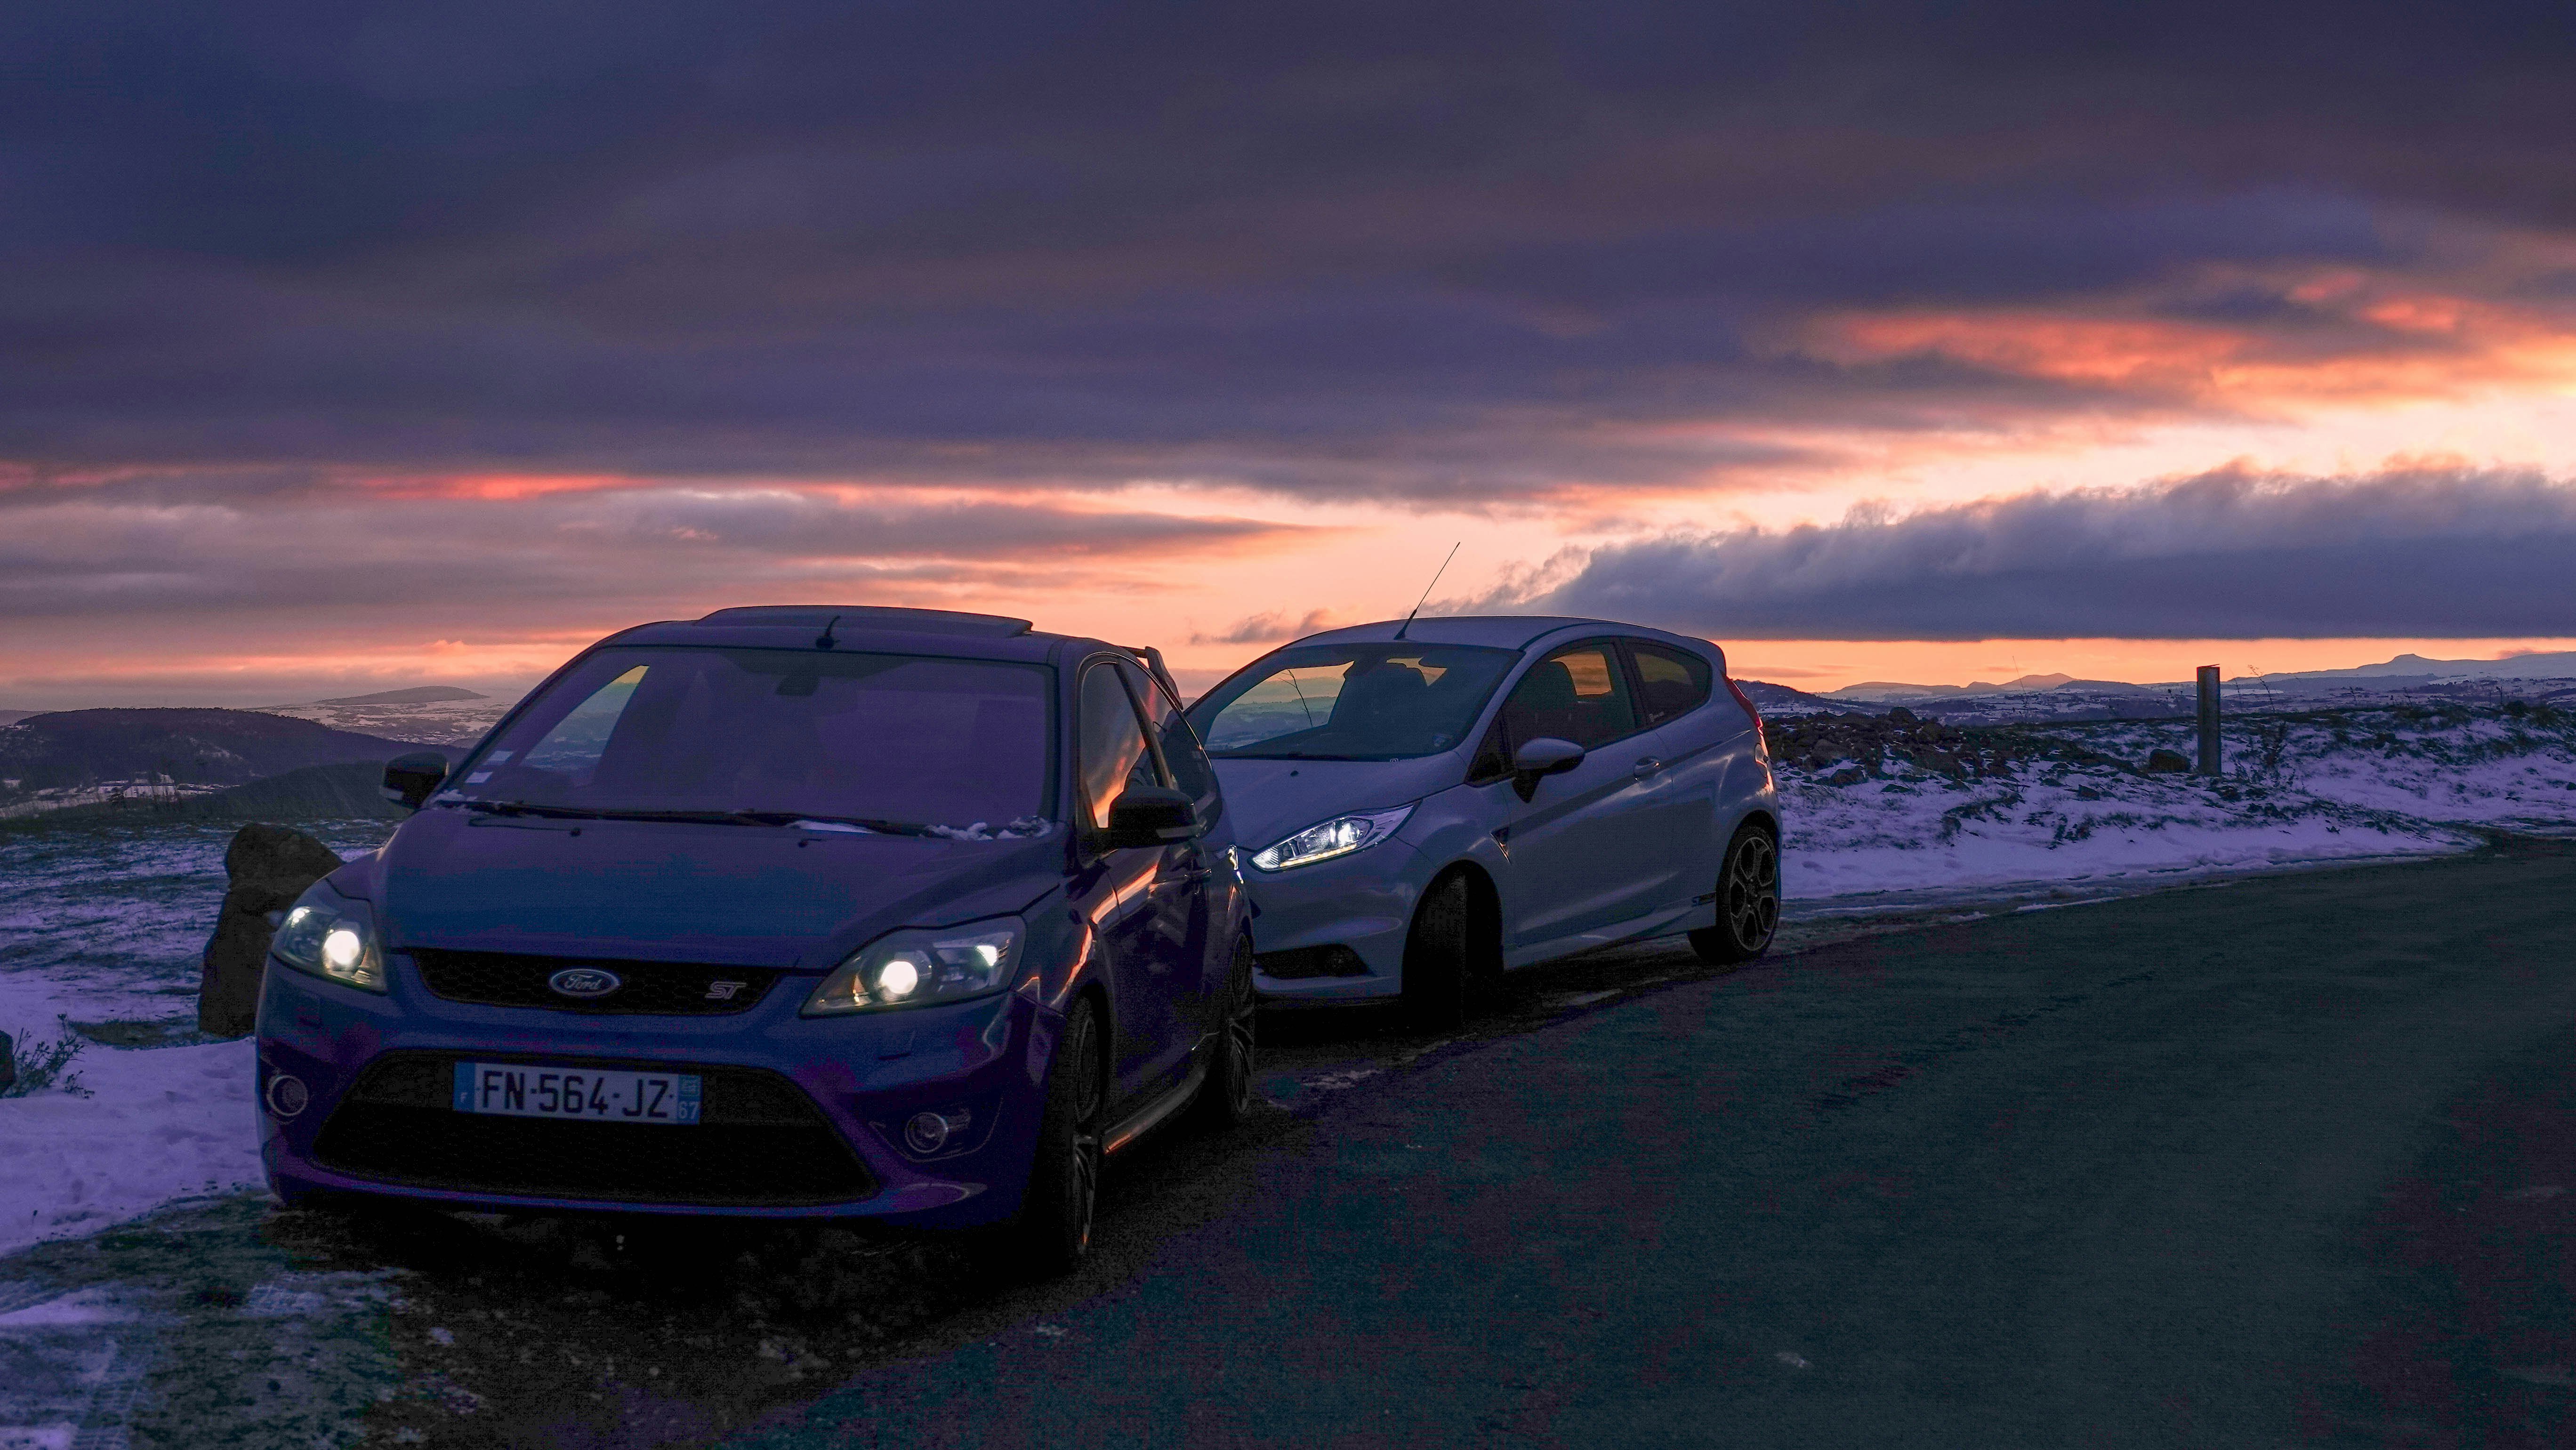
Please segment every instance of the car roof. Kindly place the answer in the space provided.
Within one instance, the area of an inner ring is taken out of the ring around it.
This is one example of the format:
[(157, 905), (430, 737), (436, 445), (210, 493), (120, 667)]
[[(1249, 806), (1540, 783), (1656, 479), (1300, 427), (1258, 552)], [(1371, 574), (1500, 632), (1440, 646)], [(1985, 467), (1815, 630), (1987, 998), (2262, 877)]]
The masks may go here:
[(1699, 644), (1668, 632), (1634, 624), (1583, 617), (1531, 615), (1417, 617), (1407, 628), (1403, 621), (1387, 620), (1327, 631), (1298, 639), (1296, 645), (1386, 641), (1396, 639), (1400, 628), (1405, 641), (1522, 649), (1549, 635), (1576, 629), (1594, 630)]
[(765, 648), (829, 648), (858, 652), (876, 651), (1031, 662), (1046, 662), (1065, 644), (1099, 648), (1116, 648), (1085, 638), (1035, 631), (1027, 619), (953, 611), (875, 606), (787, 605), (722, 608), (693, 621), (665, 621), (635, 626), (600, 642), (623, 645), (686, 644)]

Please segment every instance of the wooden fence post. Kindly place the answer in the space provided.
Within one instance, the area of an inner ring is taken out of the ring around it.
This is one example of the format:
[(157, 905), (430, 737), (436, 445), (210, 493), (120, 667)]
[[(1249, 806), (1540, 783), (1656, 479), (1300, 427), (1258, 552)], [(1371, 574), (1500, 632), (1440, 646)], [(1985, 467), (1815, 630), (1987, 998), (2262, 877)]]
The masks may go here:
[(2198, 752), (2197, 773), (2207, 776), (2222, 775), (2220, 736), (2220, 666), (2212, 665), (2198, 668)]

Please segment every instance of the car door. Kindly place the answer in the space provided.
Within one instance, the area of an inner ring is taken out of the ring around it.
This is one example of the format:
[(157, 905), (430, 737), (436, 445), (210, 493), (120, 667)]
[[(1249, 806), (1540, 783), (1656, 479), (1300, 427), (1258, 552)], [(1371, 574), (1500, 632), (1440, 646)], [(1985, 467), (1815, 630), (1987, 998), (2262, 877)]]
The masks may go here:
[(1528, 800), (1522, 802), (1509, 784), (1501, 785), (1504, 822), (1495, 835), (1505, 854), (1506, 948), (1524, 947), (1602, 928), (1652, 909), (1656, 898), (1649, 877), (1657, 852), (1641, 835), (1635, 813), (1649, 794), (1637, 742), (1639, 720), (1626, 666), (1615, 641), (1604, 638), (1559, 647), (1530, 667), (1508, 697), (1494, 724), (1501, 761), (1533, 738), (1561, 738), (1586, 747), (1587, 756), (1571, 771), (1538, 779)]
[(1096, 842), (1118, 797), (1133, 785), (1167, 784), (1145, 730), (1144, 718), (1114, 658), (1099, 657), (1084, 666), (1077, 693), (1077, 753), (1088, 862), (1079, 896), (1090, 902), (1093, 929), (1104, 954), (1115, 997), (1113, 1095), (1122, 1105), (1163, 1086), (1183, 1070), (1196, 1036), (1180, 1020), (1180, 1004), (1199, 990), (1199, 974), (1187, 959), (1186, 924), (1188, 890), (1172, 880), (1170, 846), (1103, 849)]
[(1227, 984), (1233, 944), (1224, 932), (1230, 833), (1223, 819), (1223, 802), (1216, 775), (1176, 697), (1145, 672), (1122, 661), (1119, 670), (1147, 714), (1149, 738), (1166, 782), (1190, 796), (1197, 807), (1201, 836), (1165, 847), (1155, 886), (1155, 905), (1164, 940), (1191, 980), (1177, 1001), (1183, 1024), (1203, 1036), (1220, 1029), (1218, 1002)]
[(1724, 844), (1716, 835), (1721, 816), (1719, 796), (1731, 756), (1725, 749), (1732, 712), (1707, 708), (1714, 694), (1715, 669), (1707, 660), (1677, 646), (1640, 638), (1621, 639), (1644, 732), (1635, 739), (1633, 768), (1640, 785), (1632, 810), (1641, 856), (1637, 866), (1651, 909), (1686, 906), (1713, 889)]

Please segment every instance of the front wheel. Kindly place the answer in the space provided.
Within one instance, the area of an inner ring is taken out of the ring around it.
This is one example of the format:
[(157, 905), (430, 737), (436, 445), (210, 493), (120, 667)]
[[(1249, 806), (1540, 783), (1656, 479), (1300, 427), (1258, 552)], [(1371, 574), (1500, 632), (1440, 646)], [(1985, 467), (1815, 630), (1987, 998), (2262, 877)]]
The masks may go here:
[(1469, 885), (1464, 874), (1451, 874), (1422, 897), (1409, 933), (1403, 956), (1402, 1001), (1417, 1026), (1429, 1030), (1446, 1030), (1462, 1024), (1470, 1009), (1475, 987), (1480, 984), (1471, 933), (1473, 906)]
[(1249, 938), (1238, 941), (1219, 1008), (1217, 1030), (1207, 1073), (1191, 1108), (1199, 1125), (1221, 1131), (1242, 1122), (1249, 1114), (1252, 1102), (1256, 1039), (1256, 1002), (1253, 980), (1254, 955)]
[(1101, 1117), (1106, 1095), (1098, 1008), (1090, 998), (1077, 1000), (1064, 1024), (1051, 1069), (1031, 1175), (1019, 1214), (1011, 1227), (1018, 1255), (1032, 1275), (1059, 1275), (1077, 1266), (1088, 1253), (1102, 1165)]
[(1737, 830), (1727, 849), (1717, 891), (1717, 921), (1713, 926), (1689, 932), (1689, 942), (1703, 962), (1730, 967), (1758, 958), (1770, 947), (1780, 919), (1780, 880), (1777, 842), (1768, 828), (1749, 821)]

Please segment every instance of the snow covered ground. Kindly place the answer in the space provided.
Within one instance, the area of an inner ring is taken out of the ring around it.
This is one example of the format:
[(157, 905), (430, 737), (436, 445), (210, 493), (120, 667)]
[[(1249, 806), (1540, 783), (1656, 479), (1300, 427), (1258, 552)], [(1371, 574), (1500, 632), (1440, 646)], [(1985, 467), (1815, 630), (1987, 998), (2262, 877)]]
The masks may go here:
[(1784, 887), (1794, 909), (1833, 911), (1908, 899), (1964, 898), (2041, 885), (2096, 892), (2225, 872), (2462, 850), (2478, 844), (2478, 826), (2546, 833), (2576, 831), (2576, 717), (2565, 712), (2401, 705), (2230, 720), (2227, 725), (2224, 778), (2144, 773), (2137, 769), (2157, 747), (2191, 755), (2195, 747), (2190, 721), (2058, 723), (1967, 732), (1989, 744), (2068, 746), (2094, 759), (2029, 761), (2006, 773), (1947, 773), (1888, 757), (1872, 774), (1853, 756), (1783, 762)]
[[(1927, 901), (2120, 892), (2193, 876), (2470, 849), (2480, 827), (2576, 832), (2576, 712), (2453, 705), (2382, 705), (2229, 721), (2226, 778), (2140, 772), (2150, 749), (2192, 750), (2189, 722), (2054, 722), (1969, 731), (1931, 749), (1932, 769), (1885, 750), (1873, 756), (1783, 751), (1779, 772), (1787, 824), (1783, 873), (1793, 915), (1822, 915)], [(230, 826), (165, 826), (0, 835), (0, 1029), (47, 1041), (77, 1022), (114, 1041), (173, 1043), (156, 1047), (89, 1044), (69, 1066), (86, 1096), (55, 1089), (0, 1102), (0, 1255), (40, 1239), (87, 1232), (174, 1198), (256, 1184), (248, 1043), (199, 1040), (192, 1031), (199, 956), (225, 884), (221, 861)], [(351, 822), (318, 830), (344, 856), (381, 843), (384, 822)]]
[[(0, 1100), (0, 1256), (43, 1239), (90, 1232), (175, 1199), (259, 1184), (251, 1105), (252, 1049), (249, 1041), (205, 1042), (193, 1032), (199, 959), (225, 885), (222, 857), (230, 826), (177, 827), (0, 835), (0, 1030), (37, 1047), (69, 1037), (83, 1045), (63, 1071), (73, 1085)], [(318, 830), (344, 856), (380, 844), (387, 828), (379, 821)], [(117, 1041), (176, 1041), (171, 1046), (110, 1046), (80, 1033), (73, 1022)]]

